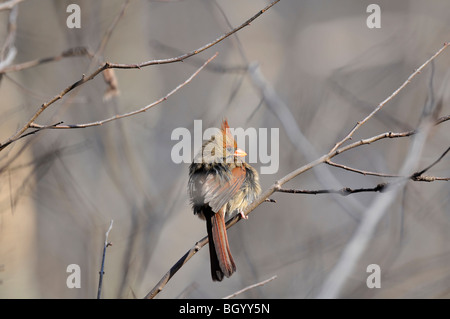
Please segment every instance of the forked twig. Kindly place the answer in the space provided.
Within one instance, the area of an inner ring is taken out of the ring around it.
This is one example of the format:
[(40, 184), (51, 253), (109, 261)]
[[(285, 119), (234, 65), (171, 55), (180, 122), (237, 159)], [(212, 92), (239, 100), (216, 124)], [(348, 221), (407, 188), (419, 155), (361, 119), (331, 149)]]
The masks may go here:
[(34, 123), (30, 123), (30, 128), (43, 129), (67, 129), (84, 128), (102, 125), (112, 121), (135, 115), (144, 112), (157, 105), (165, 101), (174, 94), (180, 89), (192, 81), (192, 79), (198, 75), (202, 71), (204, 67), (217, 57), (218, 52), (211, 57), (198, 69), (187, 79), (176, 87), (163, 97), (153, 102), (134, 111), (122, 114), (118, 114), (106, 119), (94, 122), (79, 124), (71, 124), (65, 125), (61, 124), (48, 126), (41, 125)]
[(81, 79), (66, 88), (50, 100), (42, 104), (30, 119), (19, 129), (5, 141), (0, 144), (0, 151), (15, 141), (30, 128), (32, 124), (36, 125), (35, 120), (50, 106), (61, 99), (67, 94), (76, 88), (92, 80), (98, 75), (107, 69), (115, 68), (120, 69), (140, 69), (148, 66), (155, 65), (168, 64), (182, 61), (190, 57), (198, 54), (217, 44), (250, 24), (261, 15), (281, 0), (275, 0), (243, 23), (237, 27), (215, 39), (215, 40), (195, 50), (173, 58), (153, 60), (135, 64), (125, 64), (105, 62), (89, 75), (83, 75)]

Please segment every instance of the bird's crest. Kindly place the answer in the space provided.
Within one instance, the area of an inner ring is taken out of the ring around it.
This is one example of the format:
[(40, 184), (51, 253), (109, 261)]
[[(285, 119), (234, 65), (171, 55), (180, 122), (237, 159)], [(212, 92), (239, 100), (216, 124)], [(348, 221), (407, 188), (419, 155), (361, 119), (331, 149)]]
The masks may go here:
[(225, 149), (230, 146), (234, 148), (237, 148), (237, 143), (232, 135), (228, 124), (227, 119), (224, 119), (221, 126), (221, 131), (224, 138), (223, 139), (223, 146)]

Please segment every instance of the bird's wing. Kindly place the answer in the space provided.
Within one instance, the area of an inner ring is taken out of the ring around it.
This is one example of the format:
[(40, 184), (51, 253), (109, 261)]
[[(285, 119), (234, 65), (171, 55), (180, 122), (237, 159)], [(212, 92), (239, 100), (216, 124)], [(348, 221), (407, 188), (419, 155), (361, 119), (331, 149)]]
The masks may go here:
[(228, 203), (239, 190), (246, 177), (246, 171), (244, 167), (234, 167), (231, 172), (231, 177), (227, 179), (222, 178), (216, 174), (209, 174), (203, 186), (203, 192), (205, 203), (208, 203), (211, 208), (214, 212), (218, 212), (224, 205)]

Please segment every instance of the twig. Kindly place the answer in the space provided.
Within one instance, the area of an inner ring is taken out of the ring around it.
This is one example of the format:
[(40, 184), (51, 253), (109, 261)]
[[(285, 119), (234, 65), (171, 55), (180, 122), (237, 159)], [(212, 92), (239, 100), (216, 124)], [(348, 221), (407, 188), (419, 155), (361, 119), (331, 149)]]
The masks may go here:
[(208, 243), (208, 237), (206, 236), (199, 241), (175, 263), (156, 285), (143, 299), (152, 299), (159, 293), (160, 293), (165, 286), (168, 282), (183, 265), (204, 246)]
[(59, 55), (51, 57), (47, 57), (25, 62), (18, 64), (12, 65), (4, 68), (0, 68), (0, 74), (19, 71), (46, 63), (59, 61), (67, 57), (85, 56), (91, 57), (93, 56), (86, 47), (76, 47), (67, 50), (63, 52)]
[[(354, 172), (366, 175), (371, 175), (383, 177), (390, 177), (401, 178), (400, 181), (407, 179), (414, 181), (430, 182), (437, 181), (449, 181), (450, 177), (423, 176), (423, 174), (434, 166), (441, 161), (450, 150), (450, 147), (434, 161), (434, 162), (425, 168), (419, 171), (412, 174), (408, 177), (407, 176), (376, 173), (358, 170), (347, 166), (334, 163), (330, 161), (326, 161), (326, 163), (334, 166), (348, 170)], [(347, 187), (345, 187), (339, 190), (323, 189), (325, 190), (310, 190), (288, 189), (282, 189), (282, 188), (275, 190), (278, 192), (296, 194), (308, 194), (312, 195), (323, 194), (328, 194), (333, 193), (345, 196), (356, 193), (367, 192), (382, 192), (386, 190), (388, 186), (395, 183), (381, 183), (372, 188), (362, 188), (354, 189)]]
[(111, 36), (113, 31), (117, 25), (120, 20), (123, 16), (131, 1), (127, 0), (122, 6), (122, 7), (119, 13), (115, 18), (111, 24), (103, 37), (101, 42), (98, 48), (95, 53), (94, 57), (91, 64), (92, 66), (92, 63), (96, 63), (99, 57), (102, 55), (105, 48)]
[[(36, 130), (30, 131), (21, 135), (14, 140), (10, 141), (2, 146), (3, 148), (16, 141), (31, 135), (35, 134), (40, 131), (46, 129), (48, 129), (63, 123), (64, 122), (57, 122), (57, 123), (43, 127), (36, 127)], [(0, 146), (0, 150), (2, 149)]]
[(127, 69), (138, 69), (152, 65), (168, 64), (171, 63), (180, 62), (194, 55), (196, 55), (206, 50), (247, 26), (274, 5), (281, 0), (275, 0), (239, 26), (217, 38), (217, 39), (195, 50), (185, 54), (172, 58), (148, 61), (137, 64), (122, 64), (106, 62), (88, 76), (83, 75), (81, 79), (66, 88), (53, 98), (47, 102), (42, 104), (32, 117), (15, 133), (2, 143), (0, 145), (0, 151), (13, 142), (26, 131), (37, 118), (51, 105), (63, 98), (68, 93), (78, 87), (93, 79), (105, 70), (110, 68)]
[(138, 64), (116, 64), (110, 63), (108, 67), (117, 68), (131, 69), (135, 68), (139, 69), (150, 65), (165, 64), (177, 62), (181, 62), (190, 57), (198, 54), (208, 49), (213, 46), (252, 23), (257, 18), (264, 13), (274, 5), (281, 0), (275, 0), (246, 21), (239, 26), (224, 34), (219, 37), (215, 40), (195, 50), (181, 55), (173, 58), (154, 60), (149, 61)]
[(442, 160), (443, 157), (450, 151), (450, 147), (445, 150), (445, 151), (440, 157), (431, 164), (419, 172), (415, 173), (411, 176), (411, 179), (414, 179), (420, 176), (424, 173), (426, 172)]
[(41, 125), (34, 123), (30, 123), (29, 127), (39, 129), (68, 129), (85, 128), (89, 127), (102, 125), (112, 121), (131, 116), (147, 111), (148, 109), (165, 101), (180, 89), (189, 83), (196, 76), (202, 71), (204, 67), (217, 57), (218, 53), (217, 53), (210, 58), (186, 80), (171, 91), (168, 94), (154, 102), (134, 111), (118, 115), (115, 115), (109, 118), (94, 122), (81, 124), (56, 125), (48, 126)]
[[(204, 69), (211, 72), (220, 73), (244, 73), (248, 71), (248, 65), (239, 65), (229, 66), (224, 64), (220, 64), (216, 63), (209, 65)], [(168, 45), (157, 40), (151, 40), (152, 47), (158, 50), (165, 53), (172, 55), (178, 55), (182, 54), (182, 51), (172, 47)], [(200, 66), (202, 63), (201, 59), (195, 57), (191, 57), (186, 63), (187, 63), (196, 67)]]
[(364, 124), (370, 119), (379, 111), (390, 101), (402, 90), (411, 82), (413, 78), (419, 74), (423, 69), (437, 57), (450, 45), (450, 42), (446, 42), (435, 54), (426, 61), (408, 77), (406, 81), (398, 88), (387, 98), (383, 101), (368, 115), (362, 120), (358, 122), (354, 127), (348, 134), (347, 136), (337, 143), (330, 152), (331, 153), (339, 148), (347, 141), (352, 138), (353, 134)]
[[(379, 222), (396, 197), (398, 193), (410, 178), (402, 178), (391, 191), (382, 194), (374, 200), (365, 212), (364, 217), (351, 239), (344, 249), (337, 263), (327, 277), (317, 297), (326, 299), (337, 298), (342, 290), (347, 279), (354, 269), (358, 260), (365, 250), (371, 239)], [(432, 125), (427, 121), (421, 127), (421, 129), (415, 137), (403, 164), (400, 170), (400, 175), (405, 176), (410, 176), (410, 173), (417, 164), (424, 147), (426, 139)]]
[(296, 194), (307, 194), (311, 195), (324, 194), (338, 194), (344, 196), (357, 193), (366, 192), (382, 192), (386, 189), (387, 183), (381, 183), (372, 188), (362, 188), (354, 189), (347, 187), (337, 190), (326, 189), (320, 190), (310, 190), (288, 189), (284, 189), (282, 188), (277, 190), (277, 192)]
[(232, 294), (222, 298), (225, 299), (230, 299), (236, 297), (236, 296), (245, 292), (256, 287), (262, 286), (263, 285), (277, 278), (277, 275), (275, 275), (270, 278), (255, 284), (249, 286)]
[(112, 243), (108, 242), (108, 237), (113, 225), (113, 220), (111, 220), (110, 225), (106, 233), (105, 234), (105, 240), (104, 244), (103, 251), (101, 266), (100, 274), (99, 279), (98, 291), (97, 295), (97, 299), (100, 299), (104, 272), (104, 266), (105, 260), (106, 250), (108, 246), (111, 246), (111, 244)]
[(401, 177), (398, 175), (394, 174), (390, 174), (374, 172), (369, 171), (361, 170), (354, 168), (341, 164), (336, 163), (330, 160), (329, 160), (325, 162), (327, 163), (325, 164), (353, 172), (367, 176), (368, 175), (372, 176), (385, 177)]
[[(420, 171), (415, 173), (411, 176), (409, 178), (415, 181), (432, 181), (439, 180), (444, 181), (449, 179), (447, 178), (438, 177), (430, 176), (422, 176), (426, 172), (442, 160), (442, 159), (450, 150), (450, 146), (440, 157), (431, 164), (424, 169)], [(367, 175), (383, 177), (390, 177), (394, 178), (399, 177), (406, 177), (394, 174), (389, 174), (373, 172), (361, 170), (344, 165), (335, 163), (329, 159), (324, 161), (329, 165), (364, 175)], [(383, 138), (388, 138), (410, 136), (416, 134), (415, 130), (407, 132), (399, 133), (394, 133), (390, 132), (381, 134), (365, 140), (360, 141), (348, 146), (356, 146), (370, 143), (379, 140)], [(437, 125), (444, 122), (439, 120), (434, 124)]]

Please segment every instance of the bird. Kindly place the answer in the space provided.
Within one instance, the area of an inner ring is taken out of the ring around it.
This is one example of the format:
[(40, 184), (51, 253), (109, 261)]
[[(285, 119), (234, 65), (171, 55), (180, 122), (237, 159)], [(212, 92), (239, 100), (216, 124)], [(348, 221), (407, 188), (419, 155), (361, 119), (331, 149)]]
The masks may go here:
[(225, 118), (222, 123), (220, 131), (203, 144), (202, 148), (194, 158), (189, 170), (188, 190), (194, 214), (206, 221), (206, 225), (209, 242), (211, 276), (213, 281), (222, 281), (224, 277), (230, 277), (237, 269), (229, 247), (225, 222), (227, 218), (240, 214), (242, 218), (247, 219), (242, 211), (257, 198), (261, 191), (258, 173), (252, 166), (246, 163), (244, 158), (247, 154), (242, 150), (237, 148), (237, 144), (229, 128), (228, 122)]

